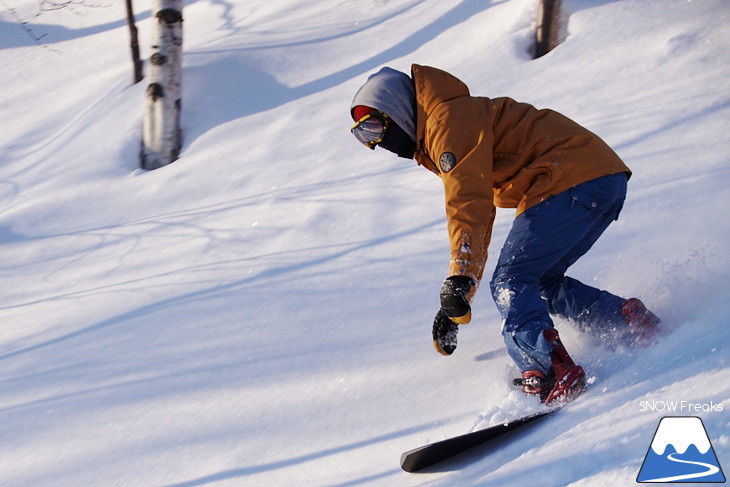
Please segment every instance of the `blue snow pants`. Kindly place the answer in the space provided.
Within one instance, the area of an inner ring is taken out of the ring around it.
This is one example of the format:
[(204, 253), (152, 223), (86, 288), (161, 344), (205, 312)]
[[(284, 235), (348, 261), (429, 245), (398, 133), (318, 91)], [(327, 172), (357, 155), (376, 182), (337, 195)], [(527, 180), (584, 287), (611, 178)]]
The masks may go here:
[(493, 297), (503, 319), (502, 333), (509, 354), (522, 371), (539, 370), (547, 374), (551, 366), (550, 354), (552, 349), (543, 336), (543, 330), (554, 327), (550, 314), (574, 320), (582, 328), (596, 330), (626, 326), (620, 311), (624, 299), (587, 285), (565, 275), (566, 270), (590, 249), (611, 222), (617, 219), (626, 196), (627, 174), (620, 173), (588, 181), (547, 199), (519, 215), (515, 220), (503, 247), (490, 284)]

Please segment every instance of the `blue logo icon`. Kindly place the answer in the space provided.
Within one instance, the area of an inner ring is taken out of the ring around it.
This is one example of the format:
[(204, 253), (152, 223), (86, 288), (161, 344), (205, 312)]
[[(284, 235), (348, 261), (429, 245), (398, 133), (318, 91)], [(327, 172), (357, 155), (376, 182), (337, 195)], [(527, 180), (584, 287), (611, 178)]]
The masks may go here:
[(689, 482), (706, 483), (722, 483), (726, 480), (708, 436), (704, 425), (699, 417), (664, 417), (660, 422), (646, 455), (637, 479), (639, 483)]

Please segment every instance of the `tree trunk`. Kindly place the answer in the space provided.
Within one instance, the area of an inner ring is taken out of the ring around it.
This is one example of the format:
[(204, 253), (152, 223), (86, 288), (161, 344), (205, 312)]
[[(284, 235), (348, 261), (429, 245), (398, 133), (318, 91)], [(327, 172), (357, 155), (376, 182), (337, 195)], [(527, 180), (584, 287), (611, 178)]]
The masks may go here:
[(143, 77), (142, 62), (140, 58), (140, 52), (138, 40), (138, 31), (136, 27), (132, 2), (132, 0), (126, 0), (127, 20), (130, 32), (130, 43), (133, 65), (133, 76), (134, 84), (142, 81)]
[(143, 129), (143, 143), (141, 159), (143, 169), (154, 169), (167, 165), (178, 158), (182, 143), (180, 124), (181, 108), (182, 15), (183, 0), (153, 0), (153, 40), (149, 71), (149, 80)]
[(536, 59), (546, 54), (560, 43), (560, 26), (561, 4), (560, 0), (540, 0), (538, 8), (538, 12), (535, 42), (535, 49), (534, 58)]

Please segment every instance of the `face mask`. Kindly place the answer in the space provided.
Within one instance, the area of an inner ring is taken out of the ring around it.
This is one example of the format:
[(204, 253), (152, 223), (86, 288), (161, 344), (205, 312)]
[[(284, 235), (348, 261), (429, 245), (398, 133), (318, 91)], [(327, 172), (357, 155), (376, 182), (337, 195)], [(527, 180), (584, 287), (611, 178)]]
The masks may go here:
[(403, 158), (411, 159), (414, 157), (416, 146), (415, 142), (395, 123), (391, 119), (388, 128), (382, 140), (377, 145)]

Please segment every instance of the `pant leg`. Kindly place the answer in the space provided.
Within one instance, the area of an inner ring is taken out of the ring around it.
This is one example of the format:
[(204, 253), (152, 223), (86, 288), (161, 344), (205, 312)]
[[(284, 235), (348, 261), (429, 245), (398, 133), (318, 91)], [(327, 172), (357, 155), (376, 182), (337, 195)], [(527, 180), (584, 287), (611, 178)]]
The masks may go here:
[[(516, 218), (500, 254), (491, 283), (492, 294), (503, 319), (502, 333), (510, 355), (522, 370), (538, 369), (548, 373), (551, 348), (542, 336), (542, 331), (553, 326), (549, 306), (555, 309), (568, 303), (571, 284), (579, 295), (572, 309), (576, 310), (584, 303), (594, 304), (601, 293), (574, 280), (567, 281), (560, 269), (571, 264), (587, 251), (606, 227), (618, 214), (625, 195), (626, 176), (622, 174), (594, 180), (552, 197), (531, 208)], [(551, 279), (551, 299), (548, 303), (543, 297), (548, 282), (543, 278), (547, 274)], [(583, 185), (596, 186), (598, 190), (588, 191)], [(610, 210), (613, 217), (607, 216)]]
[(625, 299), (610, 293), (585, 284), (573, 278), (565, 276), (566, 270), (590, 249), (611, 223), (617, 219), (622, 208), (626, 193), (626, 178), (621, 174), (597, 179), (578, 186), (569, 191), (574, 205), (582, 206), (599, 215), (594, 225), (589, 228), (581, 240), (572, 248), (549, 270), (541, 277), (541, 295), (547, 302), (549, 313), (575, 321), (582, 329), (600, 332), (602, 328), (609, 329), (626, 324), (621, 315), (620, 308)]

